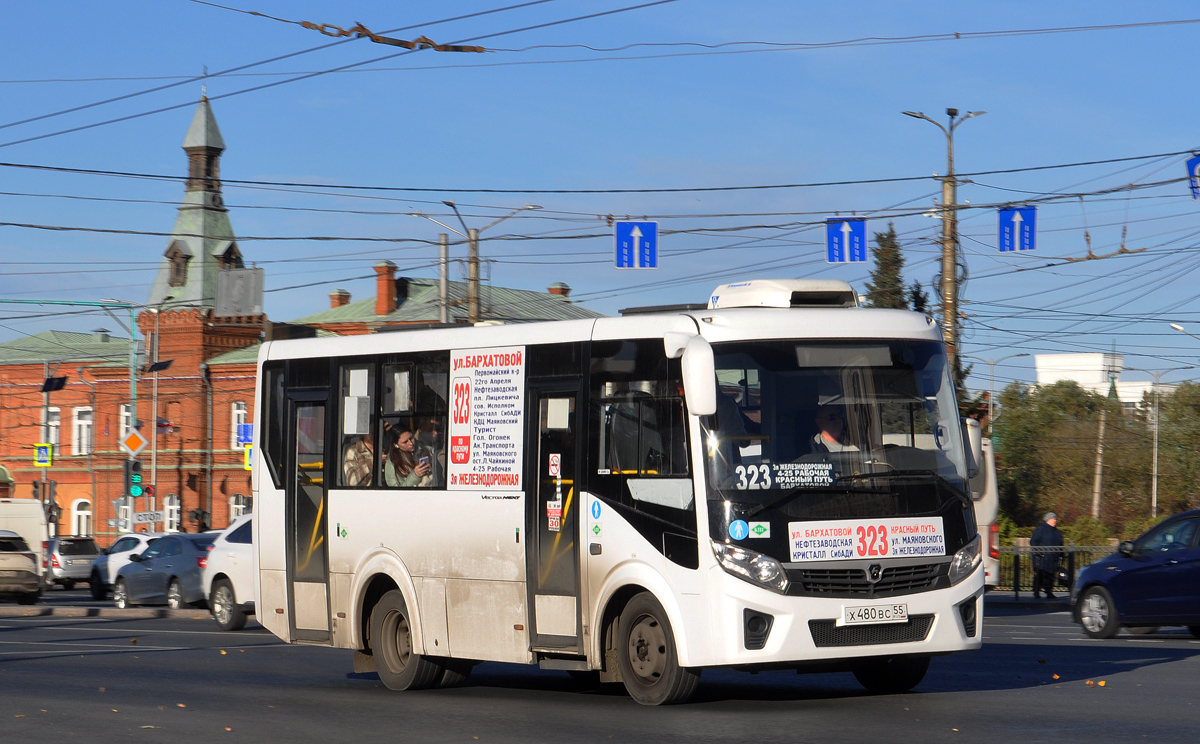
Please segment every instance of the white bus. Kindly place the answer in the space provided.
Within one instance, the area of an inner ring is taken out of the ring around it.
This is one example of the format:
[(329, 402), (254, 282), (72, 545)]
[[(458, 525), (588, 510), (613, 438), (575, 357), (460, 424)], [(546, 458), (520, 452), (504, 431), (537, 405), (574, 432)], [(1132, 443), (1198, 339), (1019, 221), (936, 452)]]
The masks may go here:
[(984, 576), (967, 472), (972, 455), (962, 428), (940, 333), (922, 314), (857, 308), (853, 289), (842, 281), (759, 281), (719, 286), (706, 305), (625, 310), (622, 317), (265, 342), (260, 352), (254, 471), (259, 620), (284, 641), (354, 649), (356, 671), (374, 670), (392, 690), (458, 684), (480, 660), (536, 664), (600, 682), (622, 682), (639, 704), (662, 704), (688, 699), (704, 668), (849, 670), (871, 691), (905, 691), (922, 681), (932, 656), (980, 647)]

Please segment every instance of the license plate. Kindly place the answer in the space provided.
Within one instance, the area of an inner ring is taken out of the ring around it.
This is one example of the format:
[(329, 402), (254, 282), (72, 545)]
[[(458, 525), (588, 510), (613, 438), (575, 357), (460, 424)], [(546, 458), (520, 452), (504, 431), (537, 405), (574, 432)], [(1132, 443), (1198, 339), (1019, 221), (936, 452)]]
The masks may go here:
[(837, 625), (841, 626), (908, 622), (908, 611), (907, 604), (891, 604), (889, 605), (861, 606), (844, 606), (841, 618)]

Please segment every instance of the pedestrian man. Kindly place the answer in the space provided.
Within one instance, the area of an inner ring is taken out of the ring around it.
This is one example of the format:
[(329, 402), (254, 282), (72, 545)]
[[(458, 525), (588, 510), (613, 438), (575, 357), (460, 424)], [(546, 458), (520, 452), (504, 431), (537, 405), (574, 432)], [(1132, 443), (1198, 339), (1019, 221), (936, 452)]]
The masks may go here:
[(1061, 531), (1057, 529), (1057, 515), (1053, 512), (1047, 512), (1042, 523), (1036, 528), (1029, 543), (1034, 548), (1033, 563), (1035, 570), (1033, 589), (1035, 600), (1038, 596), (1043, 589), (1047, 599), (1055, 599), (1052, 591), (1057, 577), (1059, 558), (1064, 541)]

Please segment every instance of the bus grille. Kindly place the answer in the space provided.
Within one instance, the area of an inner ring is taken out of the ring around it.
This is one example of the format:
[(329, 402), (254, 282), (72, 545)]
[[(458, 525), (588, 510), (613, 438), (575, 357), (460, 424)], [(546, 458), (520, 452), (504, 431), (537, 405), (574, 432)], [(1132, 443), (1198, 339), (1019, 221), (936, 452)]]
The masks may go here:
[(813, 596), (879, 598), (921, 592), (939, 588), (943, 585), (944, 563), (925, 564), (884, 567), (880, 580), (872, 585), (868, 580), (865, 569), (858, 568), (838, 569), (801, 569), (789, 571), (789, 576), (793, 589), (790, 593)]
[(901, 643), (922, 641), (926, 638), (933, 622), (934, 614), (912, 615), (907, 623), (896, 623), (837, 627), (834, 620), (810, 620), (809, 625), (811, 634), (816, 647), (839, 647)]

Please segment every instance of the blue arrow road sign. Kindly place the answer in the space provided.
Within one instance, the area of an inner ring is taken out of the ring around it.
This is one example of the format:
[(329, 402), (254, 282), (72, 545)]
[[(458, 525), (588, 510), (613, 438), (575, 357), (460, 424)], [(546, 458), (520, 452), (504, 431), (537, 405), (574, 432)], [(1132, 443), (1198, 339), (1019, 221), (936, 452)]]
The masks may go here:
[(1036, 249), (1036, 206), (1004, 208), (998, 211), (999, 219), (999, 252), (1027, 251)]
[(866, 231), (865, 218), (827, 218), (827, 263), (867, 262)]
[(651, 221), (617, 221), (615, 225), (615, 266), (619, 269), (650, 269), (657, 268), (658, 223)]
[(1200, 199), (1200, 154), (1186, 161), (1190, 186), (1193, 199)]

